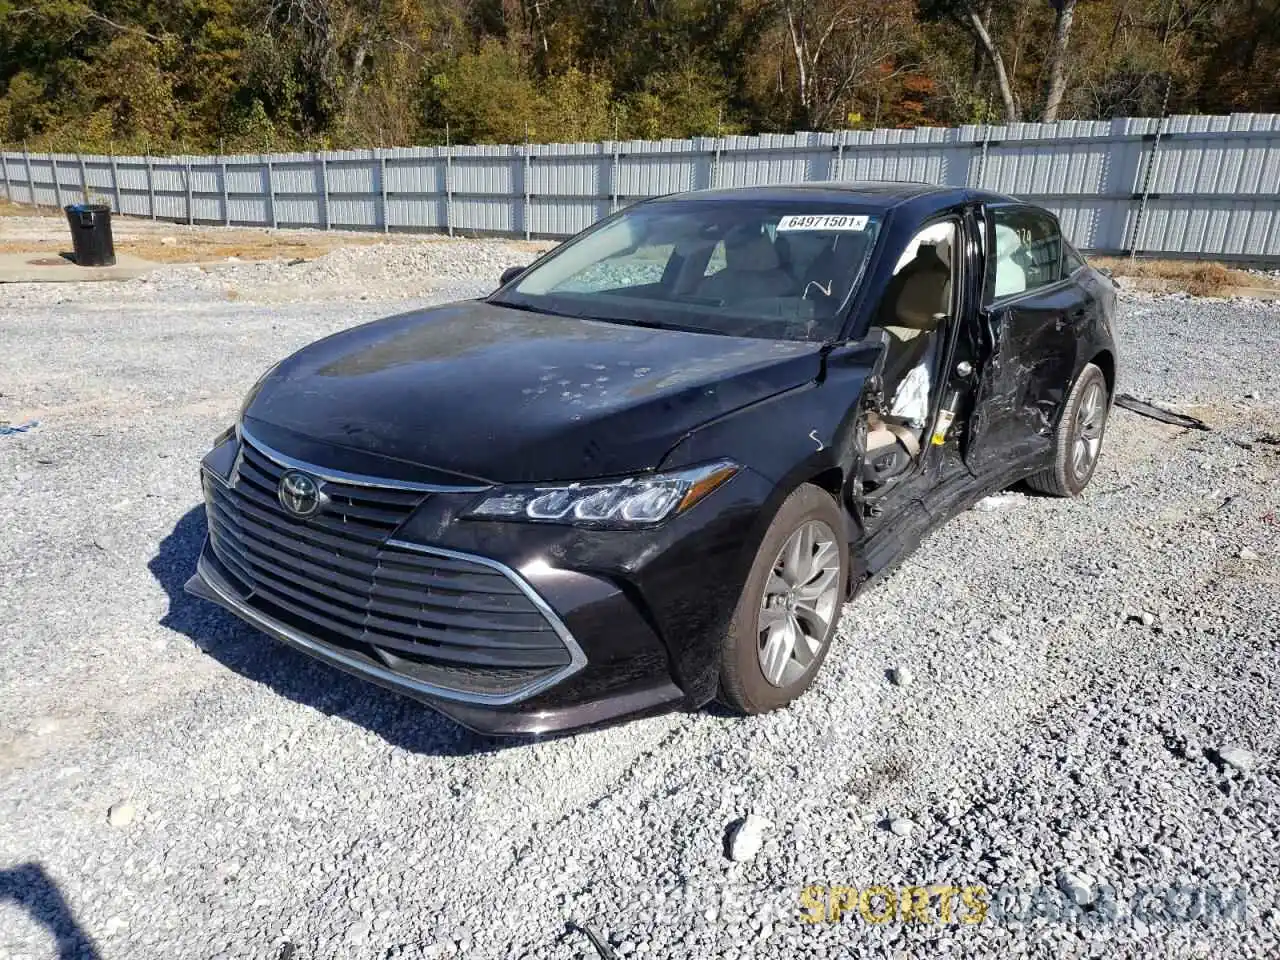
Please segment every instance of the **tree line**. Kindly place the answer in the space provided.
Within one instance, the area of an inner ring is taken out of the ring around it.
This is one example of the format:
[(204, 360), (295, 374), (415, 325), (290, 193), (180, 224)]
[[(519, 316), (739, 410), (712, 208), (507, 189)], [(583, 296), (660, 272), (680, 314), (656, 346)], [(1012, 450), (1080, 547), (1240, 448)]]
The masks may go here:
[(1280, 112), (1280, 0), (0, 0), (0, 141), (38, 149), (129, 152), (227, 152), (422, 144), (573, 141), (1159, 115), (1163, 113)]

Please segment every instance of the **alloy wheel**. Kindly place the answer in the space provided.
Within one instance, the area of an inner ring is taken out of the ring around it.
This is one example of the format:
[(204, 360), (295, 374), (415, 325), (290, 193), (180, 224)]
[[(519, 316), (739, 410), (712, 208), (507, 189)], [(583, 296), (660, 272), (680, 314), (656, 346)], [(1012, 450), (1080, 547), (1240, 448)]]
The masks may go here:
[(1095, 380), (1086, 387), (1077, 412), (1075, 435), (1072, 448), (1072, 469), (1076, 478), (1082, 480), (1089, 476), (1101, 448), (1106, 412), (1105, 388), (1101, 382)]
[(761, 671), (766, 680), (775, 687), (786, 687), (800, 678), (821, 652), (832, 620), (839, 608), (840, 553), (834, 532), (821, 520), (808, 520), (794, 531), (781, 547), (765, 585), (758, 618), (758, 654)]

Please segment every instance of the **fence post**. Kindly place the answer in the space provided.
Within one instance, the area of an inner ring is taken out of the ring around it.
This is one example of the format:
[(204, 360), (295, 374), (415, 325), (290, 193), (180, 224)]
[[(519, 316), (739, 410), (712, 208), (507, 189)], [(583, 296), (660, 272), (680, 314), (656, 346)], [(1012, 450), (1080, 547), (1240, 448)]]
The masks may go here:
[(147, 172), (148, 194), (148, 207), (150, 217), (153, 221), (157, 219), (156, 208), (156, 202), (154, 184), (154, 173), (153, 160), (148, 153), (145, 158)]
[(615, 138), (613, 145), (612, 163), (610, 185), (611, 193), (610, 198), (611, 212), (615, 212), (619, 209), (620, 195), (619, 187), (620, 171), (620, 151), (615, 130)]
[(389, 216), (386, 179), (387, 169), (386, 156), (383, 154), (379, 156), (379, 178), (381, 205), (381, 209), (382, 229), (384, 233), (389, 233)]
[(330, 211), (330, 192), (329, 187), (327, 157), (322, 153), (320, 157), (322, 180), (323, 204), (323, 226), (326, 231), (331, 230), (332, 226)]
[(445, 179), (446, 201), (446, 224), (448, 236), (452, 237), (454, 233), (452, 209), (453, 205), (452, 170), (452, 147), (447, 142), (445, 157)]
[(531, 204), (532, 198), (530, 190), (531, 168), (532, 159), (530, 146), (526, 134), (526, 140), (524, 146), (523, 207), (523, 215), (524, 235), (526, 240), (531, 239)]
[(978, 171), (977, 182), (974, 186), (979, 189), (983, 189), (983, 183), (990, 139), (991, 124), (989, 122), (984, 124), (984, 128), (983, 139), (981, 144)]
[(719, 178), (719, 171), (721, 155), (721, 140), (717, 136), (715, 143), (710, 174), (710, 181), (709, 186), (712, 190), (717, 187)]
[(64, 206), (62, 193), (59, 180), (58, 167), (56, 155), (47, 152), (46, 156), (50, 164), (54, 188), (57, 207), (60, 211)]
[(272, 228), (278, 228), (278, 223), (276, 209), (276, 194), (274, 178), (274, 163), (269, 157), (266, 163), (268, 187), (270, 224)]
[(24, 142), (23, 153), (31, 202), (37, 210), (41, 209), (36, 190), (33, 170), (31, 163), (29, 152)]
[(1143, 178), (1141, 198), (1139, 207), (1135, 220), (1133, 233), (1129, 247), (1130, 259), (1135, 260), (1142, 241), (1142, 231), (1147, 208), (1154, 168), (1156, 167), (1166, 117), (1163, 110), (1162, 115), (1158, 122), (1157, 129), (1151, 152), (1148, 158)]
[(221, 187), (224, 226), (231, 226), (231, 219), (229, 201), (228, 166), (225, 157), (220, 157)]
[(193, 193), (192, 174), (192, 164), (189, 158), (185, 161), (186, 193), (186, 208), (188, 225), (194, 225)]
[(87, 177), (87, 170), (83, 154), (78, 152), (77, 155), (81, 176), (81, 186), (83, 202), (87, 204), (90, 202), (89, 193), (89, 187)]
[(109, 155), (109, 165), (111, 173), (111, 186), (114, 202), (114, 212), (118, 214), (123, 212), (121, 208), (122, 203), (116, 156), (113, 153)]
[(3, 174), (6, 201), (13, 203), (12, 191), (7, 168), (7, 154), (0, 150), (0, 170)]
[(829, 179), (838, 180), (844, 180), (844, 174), (843, 166), (844, 160), (844, 154), (848, 133), (847, 129), (841, 131), (841, 135), (840, 140), (837, 146), (837, 155), (835, 175)]

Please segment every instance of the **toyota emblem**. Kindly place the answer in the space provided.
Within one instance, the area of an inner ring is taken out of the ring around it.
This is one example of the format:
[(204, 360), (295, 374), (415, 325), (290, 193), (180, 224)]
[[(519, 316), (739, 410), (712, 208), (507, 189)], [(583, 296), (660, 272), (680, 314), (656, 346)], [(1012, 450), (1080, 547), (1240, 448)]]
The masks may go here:
[(286, 472), (280, 479), (277, 492), (279, 503), (292, 515), (301, 518), (310, 517), (318, 511), (326, 498), (320, 489), (319, 482), (309, 474), (297, 470)]

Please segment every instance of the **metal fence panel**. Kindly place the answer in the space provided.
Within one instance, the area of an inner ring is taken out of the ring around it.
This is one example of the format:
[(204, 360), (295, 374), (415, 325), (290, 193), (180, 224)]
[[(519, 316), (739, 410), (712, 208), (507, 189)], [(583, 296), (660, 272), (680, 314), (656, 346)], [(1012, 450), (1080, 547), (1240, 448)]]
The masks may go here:
[(289, 227), (316, 227), (321, 225), (323, 217), (322, 200), (319, 196), (307, 195), (283, 196), (277, 193), (276, 206), (276, 218), (278, 226)]
[[(417, 232), (437, 232), (446, 229), (446, 204), (443, 195), (435, 196), (425, 196), (420, 194), (411, 196), (389, 196), (387, 211), (390, 228), (394, 230)], [(335, 227), (343, 225), (336, 218), (333, 223)], [(364, 228), (372, 224), (362, 224)]]
[(734, 187), (773, 183), (830, 180), (831, 150), (811, 147), (808, 135), (764, 135), (759, 137), (725, 137), (717, 144), (719, 155), (715, 173), (715, 187)]
[[(607, 195), (612, 164), (612, 156), (601, 154), (590, 155), (574, 154), (546, 157), (534, 157), (531, 153), (529, 167), (528, 192), (543, 199), (554, 197), (574, 198), (585, 197), (595, 198)], [(520, 175), (515, 172), (523, 169), (523, 165), (512, 163), (511, 192), (515, 194)]]
[(628, 198), (641, 198), (694, 189), (710, 187), (714, 153), (695, 152), (695, 141), (669, 141), (633, 141), (620, 144), (617, 195)]
[[(443, 158), (420, 157), (387, 159), (387, 192), (403, 196), (412, 196), (443, 195), (445, 191), (445, 163)], [(329, 169), (333, 169), (332, 162)]]
[(470, 195), (466, 196), (455, 196), (453, 203), (452, 222), (455, 230), (485, 234), (514, 234), (519, 226), (517, 218), (518, 211), (508, 198), (500, 196), (490, 196)]
[(345, 194), (371, 194), (377, 189), (378, 163), (371, 157), (353, 156), (357, 151), (346, 151), (341, 153), (329, 155), (328, 165), (331, 192)]
[(88, 191), (111, 195), (114, 189), (114, 182), (109, 159), (98, 157), (84, 157)]
[(452, 189), (455, 194), (467, 194), (502, 197), (508, 199), (516, 195), (519, 175), (519, 161), (511, 157), (496, 156), (490, 157), (469, 156), (452, 158)]
[(352, 194), (331, 197), (331, 223), (334, 228), (344, 229), (367, 230), (379, 227), (381, 222), (379, 207), (380, 202), (378, 198)]
[(609, 212), (607, 201), (586, 199), (568, 200), (563, 199), (555, 200), (535, 198), (530, 210), (531, 232), (534, 236), (570, 236), (586, 228)]
[(261, 196), (267, 192), (267, 166), (249, 158), (228, 158), (227, 177), (227, 189), (232, 194), (240, 195)]
[(273, 172), (276, 194), (317, 194), (322, 192), (319, 165), (310, 160), (298, 162), (275, 162)]
[(637, 199), (686, 190), (800, 181), (908, 180), (992, 190), (1041, 203), (1059, 216), (1065, 235), (1084, 250), (1280, 261), (1280, 114), (1239, 114), (1230, 116), (1150, 118), (864, 131), (597, 143), (404, 148), (218, 157), (111, 157), (0, 151), (0, 186), (10, 201), (52, 207), (89, 197), (125, 214), (182, 222), (565, 237)]
[(73, 156), (53, 155), (53, 173), (64, 196), (78, 196), (81, 192), (81, 173), (77, 158)]

